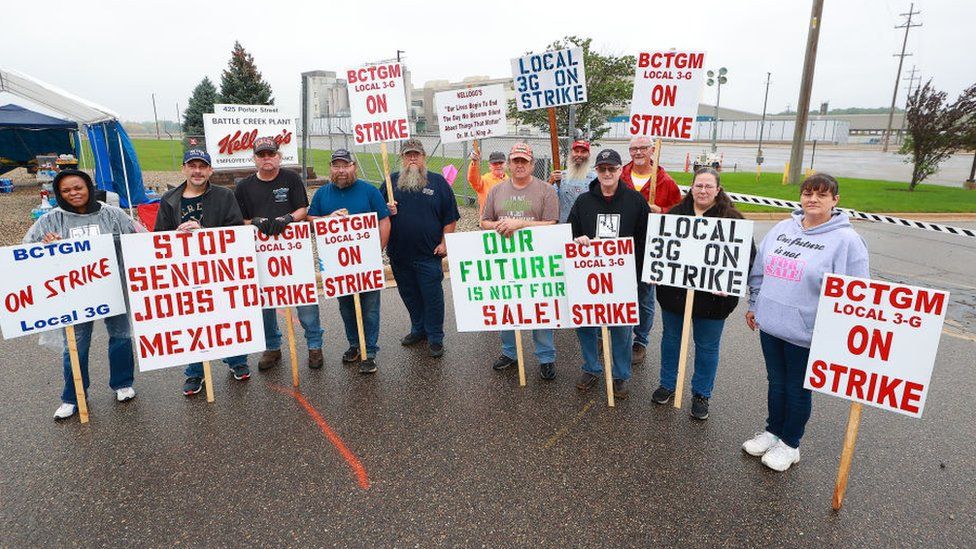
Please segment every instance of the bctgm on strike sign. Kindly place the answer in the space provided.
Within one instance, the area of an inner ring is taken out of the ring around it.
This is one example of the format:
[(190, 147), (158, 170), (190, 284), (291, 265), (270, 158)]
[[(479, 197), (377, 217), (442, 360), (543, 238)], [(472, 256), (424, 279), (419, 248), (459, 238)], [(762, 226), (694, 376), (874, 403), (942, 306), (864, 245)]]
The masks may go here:
[(612, 239), (593, 239), (588, 247), (574, 242), (565, 243), (565, 274), (567, 295), (571, 313), (570, 318), (573, 326), (591, 327), (639, 325), (639, 314), (637, 298), (637, 283), (634, 240), (629, 237)]
[(438, 92), (435, 96), (442, 143), (452, 143), (505, 135), (507, 131), (507, 120), (506, 115), (507, 105), (505, 89), (501, 84), (481, 87)]
[(358, 293), (383, 289), (385, 283), (385, 277), (382, 256), (378, 217), (376, 212), (343, 216), (329, 216), (315, 219), (313, 223), (321, 270), (324, 295), (328, 298), (339, 297)]
[(255, 140), (261, 137), (271, 137), (278, 143), (282, 165), (299, 165), (296, 132), (296, 122), (294, 117), (282, 114), (276, 105), (251, 105), (215, 104), (213, 114), (203, 114), (204, 127), (207, 150), (211, 157), (213, 169), (236, 168), (254, 168), (252, 148)]
[(587, 102), (587, 94), (583, 48), (576, 47), (562, 50), (531, 54), (511, 60), (517, 110), (526, 111)]
[(121, 240), (135, 347), (141, 371), (146, 371), (258, 352), (265, 349), (260, 290), (255, 255), (254, 228), (247, 226), (123, 235)]
[(927, 394), (949, 300), (948, 292), (868, 279), (830, 274), (824, 277), (804, 384), (804, 388), (915, 417), (921, 417)]
[(553, 329), (570, 327), (567, 317), (568, 308), (564, 267), (564, 244), (572, 240), (569, 224), (559, 224), (521, 229), (508, 238), (495, 231), (452, 233), (446, 235), (452, 292), (458, 331), (497, 331), (519, 329)]
[(704, 81), (704, 52), (690, 51), (657, 51), (639, 53), (636, 62), (630, 120), (627, 132), (632, 136), (642, 136), (682, 140), (693, 140), (693, 132)]
[(676, 287), (744, 297), (747, 293), (747, 286), (753, 231), (753, 222), (749, 220), (663, 214), (650, 214), (648, 220), (642, 281)]
[(295, 222), (286, 226), (283, 232), (272, 237), (255, 230), (256, 246), (256, 254), (262, 303), (262, 308), (276, 308), (291, 307), (314, 304), (318, 301), (312, 240), (311, 235), (311, 224), (307, 222)]
[(347, 71), (348, 91), (354, 138), (357, 145), (407, 139), (409, 135), (409, 126), (407, 114), (407, 90), (405, 90), (402, 67), (399, 63), (371, 65)]
[(0, 269), (4, 273), (0, 280), (0, 295), (2, 302), (0, 309), (0, 326), (5, 339), (51, 330), (126, 313), (113, 235), (108, 234), (56, 241), (48, 244), (27, 244), (0, 248)]

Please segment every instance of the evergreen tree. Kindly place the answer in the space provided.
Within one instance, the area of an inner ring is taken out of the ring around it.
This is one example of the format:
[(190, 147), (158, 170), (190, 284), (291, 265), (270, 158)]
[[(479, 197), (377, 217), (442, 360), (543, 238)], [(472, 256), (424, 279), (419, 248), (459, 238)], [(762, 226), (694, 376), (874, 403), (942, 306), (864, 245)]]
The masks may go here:
[(234, 46), (228, 66), (223, 72), (221, 77), (220, 102), (227, 104), (270, 105), (274, 103), (271, 86), (264, 81), (254, 62), (253, 58), (237, 40)]
[(183, 131), (185, 135), (204, 135), (204, 128), (202, 116), (205, 113), (212, 113), (214, 104), (218, 102), (217, 91), (209, 77), (204, 77), (202, 81), (194, 88), (192, 95), (189, 100), (187, 107), (183, 114)]

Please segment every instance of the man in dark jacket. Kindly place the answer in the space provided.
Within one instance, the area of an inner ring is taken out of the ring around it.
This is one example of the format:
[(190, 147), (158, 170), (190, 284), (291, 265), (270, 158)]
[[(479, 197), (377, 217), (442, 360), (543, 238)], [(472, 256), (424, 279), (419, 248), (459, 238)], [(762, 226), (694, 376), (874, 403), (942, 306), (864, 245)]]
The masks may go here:
[[(579, 196), (570, 212), (568, 220), (571, 225), (574, 239), (580, 244), (589, 245), (590, 239), (630, 237), (634, 239), (636, 272), (639, 281), (643, 262), (649, 205), (638, 192), (627, 187), (620, 179), (622, 162), (617, 151), (605, 149), (596, 156), (597, 178), (590, 184), (589, 191)], [(612, 352), (613, 393), (616, 398), (626, 398), (629, 392), (625, 386), (631, 375), (631, 361), (633, 330), (630, 326), (609, 327)], [(599, 329), (594, 327), (581, 327), (576, 330), (584, 360), (583, 371), (576, 387), (581, 390), (587, 390), (598, 382), (602, 373), (602, 368), (598, 361), (597, 337)]]
[[(171, 230), (190, 231), (203, 228), (238, 226), (243, 224), (243, 218), (233, 191), (222, 187), (211, 185), (209, 181), (213, 171), (209, 154), (199, 149), (191, 149), (184, 154), (182, 171), (186, 179), (184, 183), (164, 194), (161, 200), (154, 227), (154, 231), (167, 231)], [(183, 388), (183, 394), (188, 397), (199, 393), (203, 387), (203, 372), (202, 363), (190, 363), (185, 370), (186, 379)], [(224, 358), (235, 379), (242, 381), (250, 377), (247, 355)]]

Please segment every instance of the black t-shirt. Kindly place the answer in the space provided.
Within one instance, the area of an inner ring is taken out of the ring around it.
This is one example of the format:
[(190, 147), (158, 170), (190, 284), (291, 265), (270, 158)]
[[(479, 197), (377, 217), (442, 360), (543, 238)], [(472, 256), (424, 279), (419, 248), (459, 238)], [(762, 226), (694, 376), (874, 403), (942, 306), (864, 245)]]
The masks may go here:
[(299, 174), (282, 169), (273, 181), (262, 181), (254, 174), (238, 182), (235, 188), (235, 195), (245, 220), (256, 217), (273, 218), (289, 214), (295, 210), (309, 205), (307, 194)]
[(203, 214), (203, 195), (199, 195), (194, 197), (182, 197), (180, 204), (180, 215), (181, 223), (192, 221), (200, 222)]

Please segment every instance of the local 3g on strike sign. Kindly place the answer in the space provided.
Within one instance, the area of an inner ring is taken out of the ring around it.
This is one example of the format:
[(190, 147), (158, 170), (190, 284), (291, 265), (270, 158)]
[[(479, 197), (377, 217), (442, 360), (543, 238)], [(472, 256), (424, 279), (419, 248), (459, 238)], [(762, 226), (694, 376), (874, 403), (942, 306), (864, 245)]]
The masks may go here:
[(831, 274), (824, 277), (804, 385), (808, 389), (915, 417), (921, 417), (925, 402), (942, 330), (949, 296), (947, 292), (894, 283)]

